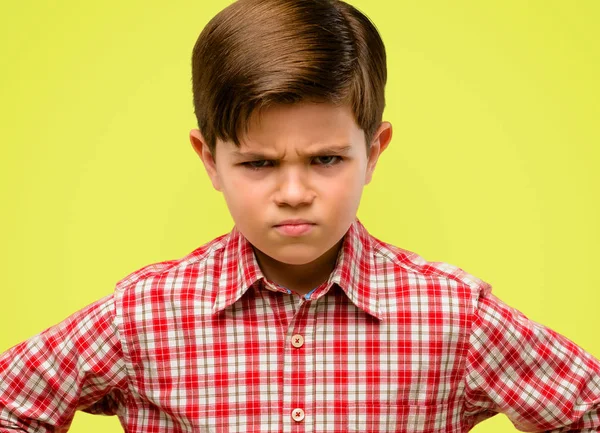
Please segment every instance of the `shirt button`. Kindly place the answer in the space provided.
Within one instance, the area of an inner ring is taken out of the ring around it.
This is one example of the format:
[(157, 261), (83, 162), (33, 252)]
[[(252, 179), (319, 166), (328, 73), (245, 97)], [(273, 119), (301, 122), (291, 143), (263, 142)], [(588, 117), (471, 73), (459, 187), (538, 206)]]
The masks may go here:
[(297, 408), (292, 411), (292, 418), (297, 422), (299, 422), (303, 420), (305, 416), (303, 409), (299, 408)]
[(303, 346), (304, 342), (304, 339), (302, 335), (297, 334), (292, 336), (292, 344), (295, 348), (299, 348)]

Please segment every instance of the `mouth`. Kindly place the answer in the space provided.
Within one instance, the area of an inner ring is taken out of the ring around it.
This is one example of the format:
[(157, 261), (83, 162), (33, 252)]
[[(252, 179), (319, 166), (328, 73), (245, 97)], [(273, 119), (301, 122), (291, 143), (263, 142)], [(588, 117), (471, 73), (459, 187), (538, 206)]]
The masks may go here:
[(279, 226), (288, 225), (304, 225), (309, 224), (307, 225), (312, 225), (316, 224), (311, 221), (302, 219), (288, 219), (290, 220), (285, 220), (275, 225), (275, 227)]
[(301, 236), (306, 234), (310, 232), (316, 224), (310, 223), (294, 223), (292, 224), (284, 224), (275, 226), (275, 229), (282, 234), (286, 236)]

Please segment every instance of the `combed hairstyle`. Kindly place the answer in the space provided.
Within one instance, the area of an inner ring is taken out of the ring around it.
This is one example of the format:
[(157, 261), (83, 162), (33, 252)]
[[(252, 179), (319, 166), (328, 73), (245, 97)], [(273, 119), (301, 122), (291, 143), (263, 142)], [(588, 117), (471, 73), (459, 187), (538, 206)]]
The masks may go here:
[(387, 78), (385, 46), (374, 24), (356, 8), (340, 0), (238, 0), (221, 11), (204, 27), (195, 44), (192, 55), (192, 77), (194, 109), (199, 128), (214, 158), (217, 139), (232, 142), (240, 148), (240, 137), (247, 133), (251, 115), (273, 104), (292, 104), (302, 102), (323, 102), (350, 106), (357, 124), (364, 132), (368, 153), (371, 142), (381, 122), (385, 103), (384, 90)]

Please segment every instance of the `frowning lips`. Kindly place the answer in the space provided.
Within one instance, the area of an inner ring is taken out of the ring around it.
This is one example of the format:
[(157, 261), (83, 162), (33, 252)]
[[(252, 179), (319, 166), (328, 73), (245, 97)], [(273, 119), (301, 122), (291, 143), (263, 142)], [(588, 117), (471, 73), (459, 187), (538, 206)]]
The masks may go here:
[(279, 222), (274, 226), (291, 225), (311, 224), (315, 224), (313, 222), (305, 219), (290, 219)]

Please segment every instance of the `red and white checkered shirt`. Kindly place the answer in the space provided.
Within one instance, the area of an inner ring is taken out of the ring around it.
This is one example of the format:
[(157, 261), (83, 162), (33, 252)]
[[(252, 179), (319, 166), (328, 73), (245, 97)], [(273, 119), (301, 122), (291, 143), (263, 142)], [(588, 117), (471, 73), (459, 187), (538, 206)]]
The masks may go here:
[(563, 336), (531, 320), (490, 293), (490, 285), (455, 266), (439, 262), (428, 262), (415, 253), (387, 244), (370, 235), (357, 218), (348, 231), (330, 279), (303, 297), (264, 278), (249, 242), (235, 228), (182, 258), (146, 266), (118, 282), (114, 293), (81, 310), (59, 324), (10, 349), (0, 357), (0, 431), (66, 432), (76, 410), (118, 415), (125, 431), (134, 433), (209, 432), (463, 432), (496, 413), (505, 413), (518, 429), (526, 431), (600, 431), (600, 362)]

